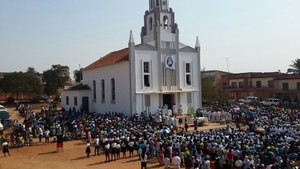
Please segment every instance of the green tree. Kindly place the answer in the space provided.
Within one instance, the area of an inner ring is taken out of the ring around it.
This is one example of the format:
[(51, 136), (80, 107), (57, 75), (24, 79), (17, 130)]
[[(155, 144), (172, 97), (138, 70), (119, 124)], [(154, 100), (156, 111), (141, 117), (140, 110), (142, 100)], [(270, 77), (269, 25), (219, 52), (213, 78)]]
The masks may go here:
[(204, 76), (206, 77), (202, 77), (202, 94), (203, 100), (207, 103), (215, 103), (226, 104), (228, 101), (228, 94), (224, 91), (222, 89), (215, 87), (219, 85), (214, 85), (214, 81), (215, 81), (213, 76)]
[(291, 62), (293, 63), (289, 66), (293, 68), (292, 69), (288, 69), (288, 72), (291, 72), (298, 73), (299, 75), (300, 71), (300, 59), (295, 59), (295, 60)]
[(211, 76), (205, 76), (207, 77), (202, 77), (202, 94), (203, 100), (204, 100), (209, 103), (214, 102), (216, 98), (216, 87), (213, 86), (213, 84), (214, 78)]
[(45, 85), (45, 91), (47, 95), (56, 94), (59, 88), (63, 88), (70, 80), (69, 71), (69, 67), (67, 66), (63, 66), (59, 64), (55, 65), (52, 65), (52, 68), (43, 72), (44, 80), (46, 84)]
[(82, 76), (82, 69), (78, 70), (74, 70), (73, 72), (74, 76), (73, 76), (76, 82), (81, 82)]
[(30, 95), (35, 94), (39, 95), (41, 94), (43, 90), (43, 86), (40, 78), (35, 75), (29, 73), (17, 72), (13, 72), (15, 73), (6, 74), (0, 82), (1, 85), (0, 86), (1, 91), (5, 92), (6, 93), (14, 93), (18, 100), (19, 95), (22, 94), (28, 94)]
[(36, 68), (33, 67), (28, 67), (26, 71), (26, 73), (35, 74), (39, 73), (34, 69)]

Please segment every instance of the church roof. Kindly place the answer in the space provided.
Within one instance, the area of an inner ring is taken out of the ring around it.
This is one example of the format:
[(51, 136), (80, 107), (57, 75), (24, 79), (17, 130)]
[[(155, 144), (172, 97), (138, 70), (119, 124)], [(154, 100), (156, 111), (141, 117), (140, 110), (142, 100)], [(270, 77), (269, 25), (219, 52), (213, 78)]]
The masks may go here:
[(80, 84), (73, 86), (65, 90), (71, 91), (78, 90), (91, 90), (89, 86), (87, 85), (83, 85), (81, 82)]
[(104, 67), (110, 65), (129, 60), (129, 52), (128, 48), (124, 48), (126, 49), (117, 50), (119, 51), (114, 51), (106, 55), (83, 69), (84, 71), (87, 70), (95, 69), (100, 67)]

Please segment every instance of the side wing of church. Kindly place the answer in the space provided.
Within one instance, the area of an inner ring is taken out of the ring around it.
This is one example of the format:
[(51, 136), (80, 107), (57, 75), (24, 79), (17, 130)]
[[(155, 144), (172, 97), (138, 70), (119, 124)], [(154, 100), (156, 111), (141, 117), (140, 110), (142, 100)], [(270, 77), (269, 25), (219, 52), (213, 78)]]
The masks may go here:
[(195, 110), (202, 107), (201, 82), (200, 49), (200, 45), (197, 37), (195, 48), (179, 43), (179, 31), (178, 26), (175, 22), (175, 16), (173, 11), (169, 6), (169, 0), (149, 0), (149, 10), (146, 11), (144, 17), (144, 25), (141, 32), (141, 44), (135, 44), (132, 32), (130, 32), (128, 47), (117, 51), (112, 52), (83, 69), (83, 75), (82, 84), (77, 85), (63, 91), (62, 96), (62, 106), (67, 110), (74, 107), (78, 110), (81, 109), (88, 112), (95, 112), (99, 113), (112, 112), (122, 112), (130, 116), (136, 113), (146, 112), (156, 113), (160, 107), (168, 108), (173, 114), (186, 113), (191, 110)]

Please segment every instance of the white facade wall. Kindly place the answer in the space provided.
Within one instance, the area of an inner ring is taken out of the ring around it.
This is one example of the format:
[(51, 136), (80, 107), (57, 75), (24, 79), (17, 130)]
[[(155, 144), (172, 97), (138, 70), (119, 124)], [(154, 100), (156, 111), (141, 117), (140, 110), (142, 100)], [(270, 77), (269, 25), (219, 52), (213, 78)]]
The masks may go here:
[[(139, 93), (150, 93), (157, 92), (159, 89), (158, 79), (160, 76), (158, 70), (157, 59), (158, 59), (157, 55), (157, 51), (150, 51), (140, 50), (136, 50), (135, 60), (136, 68), (136, 92)], [(145, 87), (144, 84), (143, 72), (144, 70), (143, 68), (144, 62), (149, 62), (150, 64), (150, 87)]]
[[(105, 113), (109, 111), (118, 112), (122, 112), (130, 116), (130, 95), (129, 90), (130, 92), (129, 83), (129, 62), (123, 62), (121, 63), (115, 64), (95, 69), (84, 71), (83, 78), (83, 83), (88, 85), (92, 89), (89, 100), (91, 104), (90, 108), (90, 112)], [(112, 91), (111, 80), (113, 77), (115, 80), (115, 94), (116, 98), (115, 103), (112, 103), (112, 94), (111, 89)], [(105, 82), (105, 99), (103, 103), (101, 97), (102, 95), (101, 86), (101, 82), (102, 78)], [(93, 83), (94, 79), (96, 82), (96, 100), (93, 99)]]
[[(72, 91), (64, 90), (61, 94), (61, 102), (63, 109), (64, 107), (66, 111), (68, 111), (70, 107), (72, 109), (74, 107), (77, 109), (75, 110), (80, 110), (80, 108), (82, 104), (82, 97), (89, 97), (91, 93), (91, 91), (89, 90), (76, 90)], [(77, 106), (75, 106), (74, 101), (74, 97), (77, 97)], [(69, 102), (67, 105), (67, 97), (69, 97)], [(89, 104), (89, 108), (91, 105), (92, 104)]]
[[(199, 85), (200, 81), (200, 76), (198, 59), (197, 53), (193, 52), (179, 52), (179, 64), (179, 71), (180, 75), (179, 76), (180, 80), (179, 81), (178, 88), (172, 88), (172, 90), (168, 90), (168, 93), (164, 93), (164, 91), (160, 91), (160, 86), (159, 79), (162, 77), (161, 72), (158, 71), (161, 64), (158, 65), (158, 59), (161, 59), (157, 55), (157, 51), (139, 50), (135, 50), (136, 76), (136, 109), (138, 113), (145, 111), (152, 112), (152, 113), (157, 112), (157, 109), (162, 106), (163, 101), (162, 96), (164, 94), (174, 94), (174, 100), (177, 106), (182, 105), (183, 112), (187, 112), (188, 108), (193, 107), (196, 109), (200, 107)], [(150, 62), (150, 87), (144, 87), (143, 68), (144, 62)], [(190, 63), (191, 67), (191, 76), (192, 84), (187, 86), (186, 82), (185, 65), (186, 63)], [(148, 110), (145, 106), (145, 95), (150, 95), (150, 107)], [(191, 97), (192, 99), (191, 104), (187, 104), (187, 93), (191, 93)], [(177, 89), (180, 87), (181, 91)]]
[[(179, 58), (180, 80), (180, 86), (183, 91), (187, 90), (192, 91), (199, 91), (198, 87), (200, 82), (199, 79), (200, 79), (199, 64), (201, 64), (197, 62), (197, 53), (193, 53), (181, 52), (179, 54)], [(191, 77), (192, 82), (191, 85), (187, 85), (186, 82), (186, 63), (190, 63), (191, 67), (191, 71), (192, 79)]]
[(148, 110), (145, 104), (145, 95), (141, 94), (137, 94), (136, 96), (137, 100), (137, 104), (136, 109), (138, 113), (146, 111), (146, 112), (150, 113), (154, 114), (152, 113), (157, 113), (158, 108), (162, 106), (159, 102), (160, 101), (159, 94), (149, 94), (150, 96), (150, 106)]

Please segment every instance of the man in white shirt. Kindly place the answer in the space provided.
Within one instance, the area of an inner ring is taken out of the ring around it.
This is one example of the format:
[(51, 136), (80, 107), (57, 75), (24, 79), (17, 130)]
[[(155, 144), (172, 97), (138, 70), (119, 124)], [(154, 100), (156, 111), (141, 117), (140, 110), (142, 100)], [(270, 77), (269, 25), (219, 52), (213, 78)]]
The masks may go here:
[(237, 169), (241, 169), (243, 164), (243, 162), (239, 157), (235, 162), (235, 166)]
[(49, 129), (46, 129), (45, 133), (44, 131), (45, 135), (45, 143), (48, 144), (50, 143), (49, 139), (50, 135), (50, 133)]
[(134, 144), (134, 143), (135, 142), (131, 141), (128, 143), (129, 149), (129, 157), (133, 157), (133, 153), (134, 147), (133, 148)]
[(167, 155), (163, 160), (165, 167), (165, 169), (170, 169), (170, 160)]
[(178, 155), (177, 153), (173, 158), (173, 162), (174, 166), (175, 169), (180, 169), (181, 159)]
[(97, 152), (97, 155), (100, 155), (99, 150), (100, 150), (99, 145), (100, 140), (98, 136), (97, 135), (94, 139), (94, 146), (95, 148), (94, 153), (95, 157)]
[(43, 135), (43, 131), (42, 127), (39, 127), (38, 129), (39, 137), (39, 141), (41, 144)]

